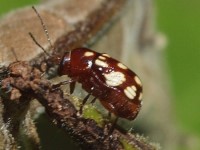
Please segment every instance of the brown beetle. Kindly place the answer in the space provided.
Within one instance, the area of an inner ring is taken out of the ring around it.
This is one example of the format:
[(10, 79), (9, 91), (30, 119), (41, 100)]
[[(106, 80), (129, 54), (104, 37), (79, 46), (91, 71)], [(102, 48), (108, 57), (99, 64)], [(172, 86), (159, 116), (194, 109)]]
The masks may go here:
[(136, 117), (141, 107), (142, 93), (142, 87), (141, 82), (137, 75), (123, 64), (106, 54), (101, 54), (86, 48), (78, 48), (66, 53), (61, 60), (58, 71), (58, 75), (67, 75), (71, 78), (73, 82), (71, 83), (72, 91), (73, 93), (74, 85), (76, 81), (82, 84), (83, 89), (87, 91), (89, 94), (85, 100), (91, 95), (99, 99), (103, 106), (110, 112), (115, 114), (116, 116), (132, 120)]
[[(35, 42), (46, 54), (50, 56), (50, 59), (55, 60), (55, 64), (59, 64), (58, 73), (60, 75), (67, 75), (71, 78), (72, 82), (70, 84), (70, 94), (74, 91), (76, 81), (82, 84), (83, 89), (89, 93), (83, 101), (83, 105), (86, 102), (90, 95), (93, 95), (94, 97), (99, 99), (102, 104), (109, 112), (114, 114), (118, 117), (125, 118), (129, 120), (133, 120), (137, 115), (141, 107), (142, 97), (142, 85), (140, 80), (137, 75), (122, 63), (112, 58), (107, 54), (104, 53), (102, 54), (86, 48), (78, 48), (71, 51), (67, 52), (63, 55), (62, 59), (60, 61), (60, 56), (52, 55), (48, 54), (45, 50), (35, 39), (33, 35), (29, 33), (32, 38)], [(50, 41), (47, 29), (40, 16), (36, 9), (33, 6), (33, 10), (34, 10), (38, 16), (40, 20), (47, 37), (49, 43), (51, 47), (53, 47)], [(81, 109), (82, 112), (82, 106)]]

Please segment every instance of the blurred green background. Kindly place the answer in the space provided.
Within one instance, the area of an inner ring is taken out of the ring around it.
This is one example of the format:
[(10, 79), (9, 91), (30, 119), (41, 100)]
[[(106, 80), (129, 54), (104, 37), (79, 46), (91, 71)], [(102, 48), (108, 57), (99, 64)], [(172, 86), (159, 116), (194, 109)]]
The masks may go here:
[[(194, 134), (200, 137), (200, 118), (199, 120), (200, 109), (200, 49), (199, 51), (200, 45), (200, 2), (199, 0), (159, 0), (155, 0), (157, 19), (158, 30), (165, 34), (168, 40), (168, 45), (164, 52), (166, 53), (165, 57), (168, 64), (170, 75), (172, 82), (172, 91), (174, 95), (173, 103), (174, 109), (175, 114), (174, 115), (178, 123), (183, 130), (189, 133)], [(28, 4), (35, 4), (40, 0), (0, 0), (0, 15), (9, 11), (15, 8), (24, 6)]]
[(158, 27), (160, 31), (165, 33), (168, 39), (168, 45), (166, 49), (166, 59), (169, 66), (170, 73), (172, 81), (172, 91), (175, 97), (173, 102), (175, 111), (176, 112), (175, 116), (179, 124), (182, 128), (199, 136), (200, 136), (200, 117), (199, 119), (200, 111), (200, 0), (181, 0), (183, 1), (175, 0), (166, 0), (162, 1), (160, 0), (156, 0), (156, 3)]
[(0, 15), (2, 15), (2, 14), (12, 10), (18, 8), (28, 5), (35, 4), (39, 2), (39, 0), (0, 0)]

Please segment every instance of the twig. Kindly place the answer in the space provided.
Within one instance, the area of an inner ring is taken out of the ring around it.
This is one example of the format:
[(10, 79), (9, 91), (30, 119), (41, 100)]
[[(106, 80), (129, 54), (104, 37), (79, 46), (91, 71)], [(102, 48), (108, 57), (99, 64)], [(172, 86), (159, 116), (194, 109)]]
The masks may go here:
[[(47, 113), (53, 122), (59, 127), (63, 129), (74, 138), (83, 149), (106, 150), (119, 150), (124, 149), (121, 140), (125, 141), (131, 145), (136, 148), (146, 149), (148, 150), (155, 149), (155, 147), (128, 135), (124, 135), (123, 133), (116, 129), (114, 131), (111, 135), (108, 135), (108, 130), (107, 126), (101, 127), (92, 119), (86, 119), (78, 115), (77, 111), (74, 106), (69, 100), (64, 98), (63, 93), (59, 88), (53, 89), (51, 83), (45, 79), (41, 79), (41, 72), (36, 68), (30, 66), (28, 62), (17, 62), (10, 65), (9, 68), (10, 75), (6, 78), (2, 80), (1, 89), (6, 93), (9, 89), (7, 85), (10, 85), (11, 90), (6, 94), (7, 98), (7, 101), (13, 97), (11, 101), (18, 101), (20, 106), (27, 106), (31, 99), (35, 98), (39, 100), (39, 101), (45, 108)], [(13, 90), (18, 90), (20, 94), (12, 96)], [(29, 97), (25, 102), (20, 100), (26, 100), (22, 97), (27, 94)], [(17, 112), (13, 112), (14, 115)]]

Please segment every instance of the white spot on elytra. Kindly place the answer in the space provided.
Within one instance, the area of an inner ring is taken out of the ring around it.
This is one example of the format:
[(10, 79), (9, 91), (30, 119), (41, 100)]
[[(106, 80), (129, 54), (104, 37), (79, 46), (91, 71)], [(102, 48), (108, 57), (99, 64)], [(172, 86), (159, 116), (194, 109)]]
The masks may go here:
[(136, 78), (134, 78), (137, 84), (140, 85), (142, 84), (140, 79), (136, 76), (134, 77)]
[(127, 68), (124, 64), (120, 63), (119, 63), (116, 65), (122, 69), (127, 69)]
[(126, 81), (125, 75), (123, 73), (119, 72), (112, 72), (108, 74), (104, 74), (104, 76), (106, 79), (106, 84), (109, 86), (117, 86), (121, 85), (124, 81)]
[(140, 93), (139, 98), (140, 102), (142, 99), (143, 95), (144, 94)]
[(98, 59), (96, 59), (95, 64), (102, 67), (108, 67), (108, 64), (107, 63), (102, 61)]
[(137, 90), (135, 86), (134, 85), (130, 87), (135, 91)]
[(86, 52), (85, 51), (84, 56), (89, 57), (89, 56), (93, 56), (95, 54), (92, 52), (88, 52), (90, 51)]
[(102, 60), (106, 60), (106, 57), (101, 56), (97, 57)]
[(136, 95), (136, 87), (134, 86), (128, 86), (128, 88), (127, 86), (125, 90), (124, 88), (124, 92), (126, 96), (130, 99), (134, 99)]
[(104, 55), (102, 56), (111, 57), (107, 54), (105, 53), (101, 55)]

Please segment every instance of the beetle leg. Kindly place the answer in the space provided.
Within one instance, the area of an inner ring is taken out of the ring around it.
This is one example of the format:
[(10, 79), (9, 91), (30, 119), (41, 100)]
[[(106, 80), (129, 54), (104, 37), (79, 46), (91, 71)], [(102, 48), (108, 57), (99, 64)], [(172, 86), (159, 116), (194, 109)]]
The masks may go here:
[(71, 95), (74, 91), (76, 82), (74, 81), (70, 83), (70, 93)]
[(89, 93), (83, 100), (82, 104), (81, 104), (80, 108), (79, 112), (80, 110), (80, 114), (82, 114), (83, 108), (89, 97), (90, 97), (91, 93)]
[(92, 106), (94, 104), (97, 98), (98, 97), (94, 97), (91, 102)]
[(120, 117), (116, 117), (114, 121), (113, 121), (111, 126), (108, 132), (108, 136), (112, 134), (117, 124), (117, 122), (119, 118)]
[(55, 90), (59, 88), (60, 88), (61, 85), (64, 85), (74, 82), (74, 80), (70, 79), (71, 80), (63, 81), (62, 82), (52, 85), (52, 89)]
[(104, 131), (105, 133), (104, 139), (105, 141), (108, 137), (109, 139), (109, 137), (113, 132), (115, 128), (119, 117), (114, 118), (116, 119), (111, 123), (111, 126), (110, 123), (106, 124), (104, 128), (106, 130)]
[(111, 117), (111, 112), (108, 112), (108, 118), (110, 121)]

